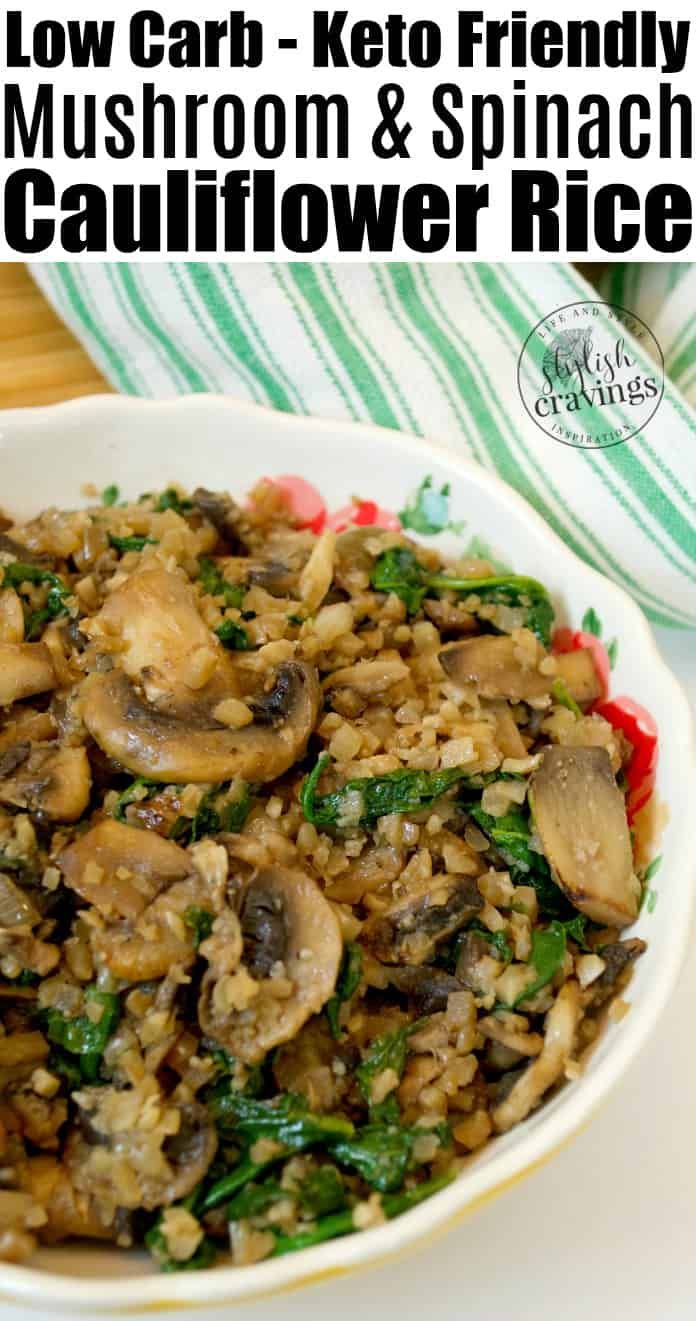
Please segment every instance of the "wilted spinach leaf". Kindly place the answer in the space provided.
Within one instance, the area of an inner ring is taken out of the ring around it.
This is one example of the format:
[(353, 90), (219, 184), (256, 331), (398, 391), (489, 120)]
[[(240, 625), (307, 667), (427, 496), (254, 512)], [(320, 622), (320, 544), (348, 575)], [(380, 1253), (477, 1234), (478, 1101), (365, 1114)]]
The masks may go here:
[[(467, 772), (459, 768), (450, 768), (431, 772), (415, 770), (399, 769), (380, 776), (351, 780), (340, 789), (322, 796), (316, 796), (316, 787), (320, 777), (328, 762), (328, 754), (323, 753), (302, 787), (300, 799), (304, 814), (307, 820), (322, 828), (340, 825), (347, 816), (352, 825), (373, 823), (382, 816), (421, 810), (428, 807), (449, 788), (466, 777)], [(356, 821), (352, 810), (356, 794), (360, 799), (360, 814)]]
[(53, 1007), (45, 1011), (46, 1033), (49, 1040), (70, 1054), (79, 1056), (80, 1070), (83, 1082), (96, 1082), (103, 1053), (109, 1039), (116, 1027), (120, 1017), (120, 1003), (117, 995), (99, 990), (95, 984), (85, 988), (84, 996), (86, 1001), (103, 1007), (98, 1021), (94, 1021), (85, 1014), (70, 1018)]
[(335, 1040), (340, 1040), (343, 1035), (339, 1024), (339, 1010), (341, 1004), (351, 999), (359, 985), (362, 973), (362, 949), (356, 942), (348, 942), (345, 947), (341, 966), (337, 980), (335, 991), (326, 1006), (326, 1012), (331, 1032)]

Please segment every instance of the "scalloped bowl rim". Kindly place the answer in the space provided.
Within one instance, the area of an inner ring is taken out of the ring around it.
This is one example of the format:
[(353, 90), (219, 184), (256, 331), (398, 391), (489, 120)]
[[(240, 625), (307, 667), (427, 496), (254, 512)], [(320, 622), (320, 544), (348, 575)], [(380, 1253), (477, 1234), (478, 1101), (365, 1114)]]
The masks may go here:
[[(80, 1280), (42, 1268), (0, 1264), (0, 1299), (36, 1306), (117, 1313), (213, 1306), (259, 1298), (390, 1258), (451, 1224), (546, 1160), (586, 1125), (646, 1042), (674, 989), (688, 940), (696, 862), (696, 837), (690, 838), (685, 822), (678, 822), (674, 853), (679, 855), (679, 867), (670, 878), (671, 942), (665, 943), (638, 1012), (628, 1014), (613, 1037), (610, 1050), (585, 1075), (538, 1112), (545, 1117), (536, 1127), (520, 1126), (497, 1142), (487, 1161), (475, 1161), (451, 1185), (406, 1214), (382, 1226), (291, 1255), (241, 1269), (223, 1265), (207, 1271), (175, 1275), (135, 1275), (123, 1280), (94, 1274)], [(285, 414), (217, 395), (198, 395), (159, 401), (112, 395), (98, 395), (40, 408), (0, 412), (0, 466), (8, 437), (41, 444), (55, 430), (123, 421), (125, 444), (132, 443), (127, 431), (139, 415), (150, 420), (173, 413), (203, 417), (212, 410), (291, 438), (314, 433), (329, 447), (361, 432), (363, 440), (374, 436), (375, 446), (422, 460), (423, 471), (436, 462), (463, 484), (465, 492), (482, 490), (533, 539), (546, 541), (557, 575), (559, 563), (568, 578), (588, 583), (588, 602), (596, 595), (615, 610), (625, 636), (640, 648), (641, 669), (656, 676), (668, 694), (675, 730), (673, 740), (689, 790), (696, 796), (696, 760), (690, 707), (681, 687), (660, 656), (648, 623), (639, 609), (621, 588), (580, 560), (517, 493), (494, 474), (441, 444), (367, 423), (335, 421)]]

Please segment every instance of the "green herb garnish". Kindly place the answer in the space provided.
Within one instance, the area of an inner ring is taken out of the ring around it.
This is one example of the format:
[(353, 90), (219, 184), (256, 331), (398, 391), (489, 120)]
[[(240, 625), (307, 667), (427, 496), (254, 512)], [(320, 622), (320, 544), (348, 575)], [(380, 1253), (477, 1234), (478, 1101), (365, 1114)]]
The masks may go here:
[(134, 552), (141, 552), (146, 545), (152, 545), (157, 544), (156, 539), (142, 535), (132, 535), (124, 537), (120, 537), (109, 533), (109, 543), (111, 547), (119, 551), (119, 553)]
[(110, 507), (116, 504), (120, 495), (119, 487), (115, 484), (111, 484), (104, 489), (101, 494), (101, 502), (104, 507)]
[(189, 511), (193, 508), (193, 502), (187, 499), (182, 499), (174, 488), (167, 488), (159, 497), (155, 508), (156, 512), (164, 512), (171, 509), (182, 515)]
[(232, 619), (225, 619), (214, 631), (219, 640), (226, 649), (241, 651), (250, 649), (251, 644), (248, 632), (242, 625)]
[(199, 561), (200, 572), (199, 579), (205, 593), (214, 597), (222, 597), (226, 606), (240, 609), (246, 590), (242, 585), (229, 583), (217, 567), (212, 559), (203, 556)]

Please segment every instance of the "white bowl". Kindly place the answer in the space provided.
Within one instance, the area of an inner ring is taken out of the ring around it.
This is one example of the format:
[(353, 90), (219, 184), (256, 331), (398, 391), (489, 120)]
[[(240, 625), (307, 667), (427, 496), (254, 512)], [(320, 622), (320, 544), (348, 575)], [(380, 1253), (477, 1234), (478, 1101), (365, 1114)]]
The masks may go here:
[[(611, 690), (637, 697), (656, 717), (662, 739), (657, 792), (669, 811), (660, 846), (664, 863), (654, 885), (665, 893), (652, 915), (644, 911), (632, 932), (650, 942), (628, 990), (631, 1012), (605, 1032), (581, 1080), (567, 1086), (519, 1127), (489, 1145), (452, 1185), (400, 1218), (381, 1227), (243, 1270), (225, 1266), (202, 1272), (161, 1275), (144, 1256), (76, 1244), (41, 1251), (34, 1267), (0, 1265), (0, 1297), (60, 1311), (119, 1312), (220, 1304), (252, 1298), (389, 1257), (462, 1216), (544, 1160), (584, 1126), (644, 1044), (674, 988), (688, 933), (696, 846), (692, 823), (696, 778), (690, 711), (681, 689), (658, 655), (649, 626), (637, 606), (621, 589), (582, 563), (511, 489), (482, 468), (420, 439), (376, 427), (292, 417), (210, 395), (156, 403), (103, 395), (49, 408), (0, 413), (0, 504), (15, 516), (26, 516), (50, 504), (70, 507), (82, 503), (81, 485), (118, 483), (126, 496), (176, 481), (245, 493), (260, 476), (299, 473), (316, 483), (333, 509), (342, 506), (354, 492), (397, 511), (428, 472), (437, 484), (451, 482), (452, 517), (468, 521), (464, 541), (476, 534), (517, 571), (539, 577), (550, 587), (560, 622), (578, 622), (591, 605), (620, 644)], [(448, 534), (430, 543), (452, 551), (460, 543)]]

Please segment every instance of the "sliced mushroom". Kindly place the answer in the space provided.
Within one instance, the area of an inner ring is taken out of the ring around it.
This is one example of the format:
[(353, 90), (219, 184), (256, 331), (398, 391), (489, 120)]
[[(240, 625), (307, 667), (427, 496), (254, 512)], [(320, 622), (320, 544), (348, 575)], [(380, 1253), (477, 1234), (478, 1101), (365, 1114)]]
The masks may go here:
[(410, 672), (407, 666), (395, 652), (382, 658), (369, 661), (359, 661), (352, 665), (335, 670), (323, 681), (326, 689), (332, 688), (349, 687), (361, 695), (370, 697), (382, 694), (395, 684), (409, 677)]
[(403, 870), (405, 863), (405, 850), (389, 845), (377, 845), (363, 850), (360, 856), (352, 860), (342, 872), (326, 886), (325, 894), (332, 900), (341, 903), (358, 904), (364, 895), (396, 880)]
[(521, 1015), (503, 1011), (497, 1014), (487, 1015), (477, 1020), (477, 1030), (487, 1039), (506, 1048), (506, 1050), (518, 1056), (538, 1056), (543, 1047), (543, 1039), (538, 1033), (529, 1031), (527, 1020)]
[(5, 532), (0, 532), (0, 552), (11, 555), (15, 559), (23, 563), (27, 563), (43, 567), (51, 567), (51, 558), (47, 555), (32, 551), (28, 547)]
[(56, 677), (49, 649), (42, 643), (0, 642), (0, 706), (8, 706), (15, 702), (34, 695), (52, 690), (56, 685)]
[(446, 1010), (449, 995), (465, 990), (464, 984), (456, 977), (438, 968), (425, 965), (394, 968), (389, 974), (390, 983), (399, 991), (407, 996), (419, 1014), (429, 1015)]
[(257, 1062), (272, 1048), (292, 1038), (312, 1014), (318, 1013), (333, 992), (342, 956), (342, 937), (337, 917), (315, 883), (305, 872), (278, 867), (260, 870), (247, 885), (240, 907), (244, 961), (238, 971), (230, 971), (222, 950), (219, 963), (214, 936), (201, 946), (201, 953), (210, 959), (210, 966), (202, 981), (199, 1003), (199, 1021), (204, 1032), (248, 1064)]
[(628, 980), (629, 971), (634, 963), (647, 949), (647, 943), (637, 937), (621, 942), (615, 942), (602, 946), (599, 952), (605, 967), (600, 977), (591, 986), (593, 1009), (604, 1003)]
[(476, 632), (479, 626), (477, 619), (469, 612), (459, 605), (439, 598), (425, 599), (422, 605), (425, 613), (442, 633), (459, 634)]
[[(78, 820), (88, 805), (91, 789), (91, 772), (86, 750), (82, 747), (62, 747), (50, 744), (36, 746), (18, 761), (16, 765), (0, 778), (0, 802), (19, 807), (52, 821), (71, 822)], [(11, 756), (9, 749), (5, 757)]]
[(338, 586), (351, 594), (368, 589), (375, 557), (367, 547), (367, 543), (379, 536), (379, 529), (371, 527), (351, 527), (336, 537), (334, 577)]
[(525, 663), (519, 646), (511, 636), (486, 634), (447, 645), (439, 654), (440, 663), (450, 679), (462, 686), (474, 683), (480, 696), (486, 699), (505, 699), (512, 702), (533, 701), (551, 695), (555, 681), (560, 678), (566, 686), (571, 697), (580, 704), (594, 700), (601, 694), (590, 652), (583, 650), (554, 657), (556, 663), (554, 674), (542, 674), (535, 665)]
[(287, 598), (293, 595), (297, 589), (299, 575), (284, 562), (276, 559), (268, 560), (248, 560), (246, 580), (250, 586), (257, 586), (262, 588), (271, 596), (279, 598)]
[(536, 828), (555, 880), (574, 905), (589, 918), (602, 924), (624, 927), (637, 918), (641, 889), (633, 870), (632, 850), (624, 799), (616, 783), (607, 751), (603, 748), (582, 748), (555, 746), (545, 749), (541, 765), (531, 778), (529, 796)]
[(79, 837), (58, 855), (57, 862), (68, 886), (107, 917), (115, 915), (134, 921), (164, 888), (191, 875), (192, 865), (189, 855), (175, 843), (147, 830), (141, 830), (108, 818)]
[[(83, 685), (83, 718), (94, 739), (107, 754), (134, 773), (171, 783), (218, 782), (240, 776), (248, 781), (262, 783), (281, 775), (303, 754), (318, 713), (320, 694), (316, 670), (303, 662), (286, 661), (265, 674), (251, 673), (258, 691), (248, 692), (249, 671), (240, 669), (199, 617), (194, 590), (180, 577), (163, 570), (137, 574), (113, 594), (101, 612), (106, 629), (119, 632), (124, 644), (118, 667), (105, 674), (92, 674)], [(226, 698), (242, 696), (254, 713), (254, 722), (242, 728), (228, 727), (215, 713), (223, 713)]]
[(249, 531), (248, 521), (242, 510), (228, 493), (212, 492), (199, 486), (193, 493), (191, 498), (194, 505), (199, 511), (213, 526), (231, 553), (247, 550)]
[(573, 1049), (575, 1034), (580, 1015), (580, 998), (578, 983), (570, 980), (562, 987), (546, 1017), (543, 1046), (540, 1054), (519, 1076), (505, 1098), (492, 1111), (493, 1124), (498, 1133), (505, 1132), (523, 1120), (540, 1101), (545, 1093), (561, 1076)]
[(478, 994), (487, 993), (491, 990), (493, 982), (501, 972), (501, 963), (495, 956), (495, 950), (489, 941), (477, 931), (467, 931), (461, 938), (455, 972), (464, 987)]
[(429, 892), (396, 904), (385, 912), (368, 919), (360, 936), (377, 958), (386, 963), (421, 965), (434, 955), (438, 943), (464, 926), (483, 906), (483, 899), (473, 878), (467, 876), (444, 875), (433, 878)]
[(218, 1147), (215, 1128), (205, 1107), (195, 1102), (181, 1104), (163, 1096), (154, 1078), (145, 1078), (141, 1084), (121, 1090), (111, 1086), (81, 1088), (78, 1102), (87, 1122), (82, 1131), (74, 1134), (66, 1154), (66, 1164), (76, 1190), (90, 1194), (105, 1207), (153, 1210), (186, 1197), (206, 1174)]
[(277, 895), (274, 890), (257, 883), (247, 887), (242, 900), (239, 917), (243, 943), (243, 961), (249, 973), (258, 980), (269, 976), (274, 966), (284, 961), (289, 935), (287, 921), (286, 906), (277, 902)]
[(194, 962), (196, 955), (195, 932), (186, 922), (186, 911), (193, 908), (206, 910), (213, 914), (214, 895), (198, 875), (173, 884), (144, 909), (133, 926), (129, 923), (116, 924), (104, 931), (94, 931), (92, 944), (97, 960), (115, 976), (133, 982), (154, 980), (165, 977), (173, 966), (188, 967)]
[[(13, 752), (17, 745), (23, 745), (28, 748), (31, 744), (48, 742), (57, 735), (56, 724), (51, 713), (37, 711), (31, 708), (16, 707), (12, 717), (0, 732), (0, 758), (9, 752)], [(0, 770), (0, 774), (7, 773)]]

